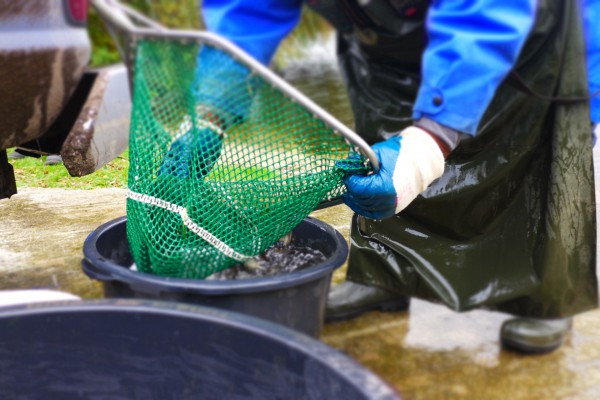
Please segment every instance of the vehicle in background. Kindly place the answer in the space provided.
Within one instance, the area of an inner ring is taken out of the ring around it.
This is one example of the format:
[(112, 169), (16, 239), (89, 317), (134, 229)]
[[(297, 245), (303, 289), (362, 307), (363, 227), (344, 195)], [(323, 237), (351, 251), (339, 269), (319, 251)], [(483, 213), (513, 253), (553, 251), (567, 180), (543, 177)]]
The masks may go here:
[(92, 173), (122, 153), (127, 148), (131, 103), (126, 69), (122, 64), (96, 69), (88, 68), (91, 46), (86, 28), (87, 22), (88, 0), (0, 0), (0, 122), (0, 198), (6, 198), (16, 193), (16, 186), (12, 166), (7, 159), (6, 149), (16, 146), (30, 150), (35, 154), (60, 154), (66, 168), (71, 176), (82, 176)]

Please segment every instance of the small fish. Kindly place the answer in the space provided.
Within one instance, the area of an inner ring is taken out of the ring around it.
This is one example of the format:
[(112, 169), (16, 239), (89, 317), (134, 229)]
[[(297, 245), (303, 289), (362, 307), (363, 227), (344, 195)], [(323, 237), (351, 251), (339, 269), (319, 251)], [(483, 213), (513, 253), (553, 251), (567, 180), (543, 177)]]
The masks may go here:
[(281, 243), (281, 245), (285, 247), (289, 246), (292, 240), (293, 235), (291, 230), (289, 233), (284, 236), (280, 239), (279, 238), (279, 243)]
[(262, 269), (261, 265), (260, 264), (256, 258), (250, 258), (244, 262), (244, 267), (250, 270), (254, 271)]

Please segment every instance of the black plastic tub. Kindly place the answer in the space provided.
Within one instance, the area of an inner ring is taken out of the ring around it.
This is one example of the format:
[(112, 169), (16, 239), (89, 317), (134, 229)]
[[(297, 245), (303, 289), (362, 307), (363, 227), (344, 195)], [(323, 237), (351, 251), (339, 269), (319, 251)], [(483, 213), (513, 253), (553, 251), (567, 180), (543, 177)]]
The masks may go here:
[(123, 300), (100, 300), (40, 304), (0, 309), (0, 389), (2, 399), (141, 399), (145, 400), (192, 399), (212, 400), (245, 399), (397, 399), (398, 395), (378, 377), (348, 357), (312, 338), (279, 325), (255, 318), (231, 312), (203, 307), (155, 301)]
[(102, 225), (89, 235), (84, 244), (83, 270), (89, 277), (103, 282), (105, 298), (141, 298), (166, 300), (210, 306), (243, 313), (273, 321), (318, 338), (323, 325), (325, 306), (332, 273), (345, 262), (348, 252), (347, 243), (339, 233), (326, 223), (313, 218), (307, 218), (294, 229), (292, 242), (299, 246), (311, 247), (322, 252), (326, 258), (323, 262), (291, 273), (273, 276), (234, 280), (197, 280), (162, 277), (130, 270), (133, 262), (126, 236), (126, 217), (121, 217)]

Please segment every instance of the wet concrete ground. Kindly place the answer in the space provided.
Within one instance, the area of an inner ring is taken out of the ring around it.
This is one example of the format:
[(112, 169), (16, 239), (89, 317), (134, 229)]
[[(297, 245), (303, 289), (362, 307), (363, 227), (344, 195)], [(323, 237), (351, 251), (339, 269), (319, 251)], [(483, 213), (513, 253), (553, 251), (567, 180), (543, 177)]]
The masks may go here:
[[(349, 355), (395, 386), (405, 399), (600, 399), (600, 310), (577, 315), (573, 332), (564, 347), (552, 354), (540, 356), (524, 356), (500, 350), (497, 331), (507, 315), (482, 311), (459, 314), (437, 305), (414, 300), (408, 312), (394, 313), (372, 312), (351, 321), (326, 325), (322, 335), (323, 341)], [(17, 195), (7, 200), (0, 200), (0, 275), (0, 289), (31, 288), (52, 288), (69, 292), (85, 298), (97, 298), (102, 296), (101, 286), (86, 277), (80, 267), (83, 242), (89, 233), (103, 223), (125, 214), (125, 190), (108, 190), (78, 191), (72, 190), (20, 188)], [(331, 224), (347, 238), (350, 212), (344, 205), (313, 213), (319, 218)], [(334, 285), (344, 279), (344, 267), (334, 274)]]

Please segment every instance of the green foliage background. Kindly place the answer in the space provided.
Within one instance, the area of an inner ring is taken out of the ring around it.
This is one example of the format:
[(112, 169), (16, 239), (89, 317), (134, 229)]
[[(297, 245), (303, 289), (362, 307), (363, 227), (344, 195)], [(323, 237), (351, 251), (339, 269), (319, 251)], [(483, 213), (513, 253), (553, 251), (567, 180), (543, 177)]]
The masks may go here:
[[(136, 9), (152, 19), (168, 27), (183, 29), (202, 29), (203, 25), (200, 16), (198, 0), (182, 0), (178, 1), (166, 0), (123, 0), (124, 3)], [(92, 44), (92, 51), (91, 66), (102, 66), (120, 62), (120, 58), (115, 45), (110, 35), (104, 25), (99, 16), (92, 7), (90, 7), (88, 19), (88, 30)]]

